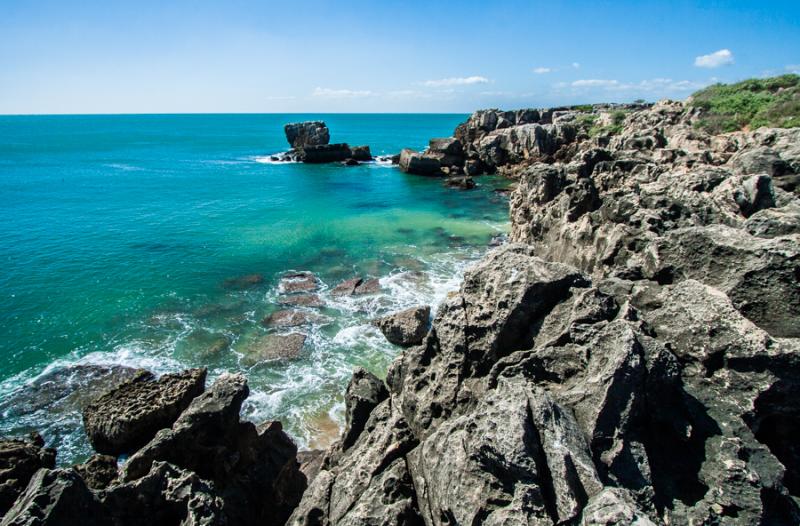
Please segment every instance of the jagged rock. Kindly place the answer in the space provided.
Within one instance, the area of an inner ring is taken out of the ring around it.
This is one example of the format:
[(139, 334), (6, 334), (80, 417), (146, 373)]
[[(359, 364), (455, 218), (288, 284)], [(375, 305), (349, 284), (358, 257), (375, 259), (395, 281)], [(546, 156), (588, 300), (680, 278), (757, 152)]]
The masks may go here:
[(89, 488), (96, 490), (104, 489), (118, 476), (118, 468), (116, 458), (108, 455), (94, 454), (83, 463), (72, 467), (81, 477)]
[(239, 417), (240, 409), (249, 392), (245, 378), (241, 375), (224, 374), (204, 393), (196, 398), (170, 429), (161, 430), (154, 439), (130, 458), (124, 466), (121, 477), (125, 481), (133, 481), (145, 477), (157, 461), (164, 461), (197, 474), (200, 478), (214, 482), (215, 493), (225, 502), (225, 511), (230, 524), (283, 523), (299, 501), (305, 486), (305, 478), (300, 471), (295, 457), (296, 447), (277, 422), (269, 422), (257, 427), (250, 422), (240, 422)]
[(33, 433), (29, 440), (15, 439), (0, 440), (0, 518), (11, 508), (16, 499), (25, 489), (31, 479), (38, 470), (44, 468), (54, 468), (56, 453), (54, 449), (44, 447), (44, 442), (40, 435)]
[(355, 370), (345, 393), (345, 427), (341, 442), (344, 451), (353, 445), (363, 430), (372, 411), (377, 405), (388, 397), (388, 392), (383, 382), (371, 373), (360, 367)]
[(474, 180), (470, 177), (463, 176), (461, 177), (446, 177), (444, 184), (449, 187), (453, 188), (457, 188), (463, 190), (467, 190), (475, 188), (476, 184)]
[(177, 522), (188, 525), (206, 525), (211, 526), (232, 524), (227, 518), (223, 500), (216, 495), (216, 488), (190, 471), (182, 469), (168, 463), (155, 461), (148, 473), (138, 479), (113, 486), (98, 494), (107, 513), (112, 517), (113, 524), (123, 526), (145, 524), (169, 524)]
[(588, 501), (581, 517), (580, 526), (655, 526), (648, 516), (638, 509), (633, 498), (626, 490), (618, 488), (606, 488)]
[(98, 500), (75, 471), (68, 469), (43, 469), (36, 472), (25, 490), (0, 522), (2, 526), (62, 525), (79, 524), (90, 526), (110, 524), (110, 518)]
[(84, 428), (89, 439), (96, 451), (104, 454), (117, 455), (133, 452), (148, 442), (159, 429), (169, 427), (196, 396), (203, 392), (207, 369), (188, 369), (182, 373), (166, 374), (156, 381), (151, 373), (142, 370), (136, 377), (97, 399), (86, 407), (83, 413)]
[(405, 347), (421, 343), (428, 330), (430, 314), (430, 306), (415, 307), (401, 311), (372, 321), (381, 331), (389, 342)]
[(414, 174), (429, 176), (436, 176), (441, 175), (441, 164), (439, 159), (422, 154), (409, 149), (403, 149), (400, 154), (399, 163), (399, 168), (404, 172)]
[(300, 470), (306, 478), (307, 485), (310, 485), (322, 469), (325, 458), (325, 451), (321, 450), (311, 450), (307, 451), (301, 451), (297, 453), (297, 460)]
[(352, 152), (349, 146), (344, 143), (339, 143), (335, 144), (313, 145), (306, 146), (299, 152), (298, 157), (300, 161), (313, 164), (340, 162), (352, 157)]
[(745, 222), (744, 227), (751, 235), (766, 238), (770, 238), (787, 235), (800, 234), (800, 205), (796, 204), (792, 204), (779, 208), (772, 208), (759, 211), (749, 217)]
[(299, 357), (306, 340), (306, 335), (299, 333), (292, 333), (288, 334), (268, 334), (256, 340), (248, 350), (244, 358), (246, 363), (251, 365), (262, 361), (284, 359), (295, 359)]
[(797, 323), (797, 314), (800, 310), (800, 282), (797, 278), (797, 270), (800, 259), (800, 237), (793, 235), (766, 239), (753, 237), (742, 230), (721, 225), (673, 230), (657, 240), (648, 251), (644, 269), (645, 275), (666, 282), (688, 279), (697, 279), (726, 293), (743, 314), (774, 336), (800, 337), (800, 327)]
[(329, 131), (325, 123), (321, 121), (305, 121), (307, 122), (285, 124), (284, 129), (287, 140), (292, 148), (302, 149), (308, 146), (328, 145), (330, 138)]
[(760, 174), (766, 174), (772, 177), (781, 176), (791, 172), (791, 168), (787, 162), (782, 159), (775, 151), (767, 147), (761, 147), (742, 150), (733, 155), (727, 163), (735, 174), (751, 175)]

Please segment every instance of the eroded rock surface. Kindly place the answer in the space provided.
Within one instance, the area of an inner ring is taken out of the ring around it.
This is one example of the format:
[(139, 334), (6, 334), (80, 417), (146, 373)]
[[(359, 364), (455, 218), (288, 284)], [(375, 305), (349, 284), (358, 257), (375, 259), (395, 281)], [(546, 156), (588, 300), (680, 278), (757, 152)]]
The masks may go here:
[(429, 327), (430, 307), (425, 306), (423, 307), (414, 307), (376, 319), (373, 323), (379, 328), (389, 342), (400, 346), (407, 347), (421, 343)]

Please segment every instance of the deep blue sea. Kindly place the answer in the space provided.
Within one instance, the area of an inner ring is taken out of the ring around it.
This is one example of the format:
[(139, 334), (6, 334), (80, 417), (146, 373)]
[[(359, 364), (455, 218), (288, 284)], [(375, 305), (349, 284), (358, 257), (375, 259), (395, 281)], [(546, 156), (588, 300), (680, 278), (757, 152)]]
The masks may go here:
[[(268, 156), (288, 149), (283, 132), (284, 123), (312, 119), (325, 119), (331, 131), (331, 141), (370, 145), (374, 155), (398, 153), (402, 147), (423, 148), (431, 137), (448, 136), (466, 115), (267, 115), (0, 116), (0, 417), (0, 435), (40, 431), (50, 445), (58, 447), (60, 465), (80, 460), (90, 452), (81, 427), (80, 408), (118, 367), (142, 367), (161, 373), (197, 366), (208, 366), (210, 380), (224, 371), (246, 371), (252, 392), (244, 413), (253, 420), (280, 419), (302, 447), (324, 446), (336, 435), (343, 420), (342, 394), (354, 366), (361, 365), (381, 375), (397, 352), (368, 322), (376, 316), (420, 303), (435, 304), (458, 285), (463, 268), (483, 253), (492, 237), (507, 230), (507, 202), (493, 190), (506, 184), (497, 178), (481, 177), (475, 191), (447, 190), (438, 179), (404, 174), (386, 163), (369, 163), (354, 167), (271, 163)], [(308, 270), (320, 277), (325, 308), (315, 310), (314, 323), (298, 329), (309, 337), (299, 359), (251, 363), (247, 358), (254, 342), (271, 331), (260, 323), (276, 306), (279, 275), (290, 270)], [(372, 296), (335, 299), (328, 291), (340, 281), (357, 275), (381, 278), (382, 292)], [(239, 276), (261, 274), (264, 282), (250, 286), (231, 286)]]

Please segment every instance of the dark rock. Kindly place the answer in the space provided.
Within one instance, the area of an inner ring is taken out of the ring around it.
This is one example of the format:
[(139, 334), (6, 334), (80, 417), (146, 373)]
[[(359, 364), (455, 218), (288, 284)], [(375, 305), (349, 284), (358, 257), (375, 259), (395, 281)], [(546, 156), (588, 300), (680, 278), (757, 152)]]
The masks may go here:
[(224, 374), (204, 393), (196, 398), (170, 429), (163, 430), (146, 446), (133, 455), (124, 466), (122, 480), (130, 482), (145, 478), (163, 461), (197, 474), (201, 479), (213, 482), (214, 492), (224, 503), (224, 510), (230, 524), (282, 524), (297, 504), (305, 487), (305, 479), (296, 460), (296, 447), (277, 422), (269, 422), (257, 427), (253, 423), (240, 421), (239, 416), (242, 403), (250, 393), (243, 375)]
[(301, 149), (311, 146), (328, 145), (330, 138), (328, 129), (324, 122), (320, 121), (309, 121), (305, 122), (285, 124), (284, 129), (287, 140), (292, 148)]
[(223, 283), (224, 288), (237, 289), (244, 289), (253, 287), (261, 284), (265, 281), (263, 275), (259, 274), (250, 274), (248, 275), (226, 279)]
[(464, 165), (464, 173), (468, 176), (474, 176), (478, 175), (482, 173), (482, 169), (480, 161), (476, 159), (472, 159), (466, 161)]
[(44, 468), (54, 468), (56, 453), (54, 449), (45, 448), (43, 439), (38, 434), (34, 433), (29, 440), (15, 439), (0, 440), (0, 518), (11, 508), (17, 498), (25, 489), (31, 479), (38, 470)]
[(94, 454), (86, 462), (72, 467), (81, 477), (89, 488), (96, 490), (105, 489), (118, 476), (118, 468), (116, 458), (108, 455)]
[(383, 382), (371, 373), (360, 367), (355, 370), (345, 393), (345, 427), (342, 437), (342, 449), (346, 450), (354, 444), (363, 430), (370, 415), (375, 407), (388, 397), (388, 392)]
[(92, 445), (100, 453), (114, 455), (133, 452), (148, 442), (158, 430), (170, 426), (195, 397), (203, 392), (206, 374), (206, 369), (191, 369), (181, 373), (166, 374), (156, 381), (151, 373), (143, 370), (134, 378), (102, 396), (87, 406), (83, 412), (84, 427)]
[(360, 164), (357, 160), (350, 158), (349, 158), (342, 161), (342, 165), (347, 166), (357, 166)]
[(298, 333), (292, 333), (290, 334), (268, 334), (256, 340), (249, 350), (245, 358), (245, 363), (250, 365), (264, 361), (270, 360), (287, 359), (294, 359), (298, 358), (306, 340), (306, 335)]
[(429, 305), (423, 307), (415, 307), (380, 318), (373, 321), (374, 325), (378, 327), (387, 339), (391, 343), (405, 347), (420, 344), (427, 333), (429, 325), (430, 311)]
[(791, 172), (791, 168), (788, 163), (781, 158), (778, 153), (768, 147), (761, 146), (750, 149), (745, 149), (733, 155), (728, 162), (733, 173), (745, 175), (765, 174), (775, 178)]
[(470, 177), (463, 176), (465, 177), (449, 177), (445, 179), (445, 185), (452, 188), (456, 188), (464, 190), (472, 189), (476, 187), (475, 181)]
[(351, 148), (352, 154), (352, 158), (356, 161), (371, 161), (373, 158), (369, 146), (354, 146)]
[(110, 524), (110, 519), (98, 500), (76, 472), (70, 469), (41, 469), (35, 473), (27, 487), (3, 518), (1, 526), (62, 525), (77, 524), (90, 526)]
[(305, 146), (299, 154), (299, 158), (302, 162), (316, 164), (324, 163), (341, 162), (348, 158), (352, 158), (352, 152), (348, 145), (344, 143), (338, 143), (336, 144), (330, 144), (311, 146)]
[(398, 165), (402, 171), (407, 173), (430, 176), (436, 176), (441, 175), (441, 164), (439, 159), (427, 156), (409, 149), (405, 149), (401, 151)]

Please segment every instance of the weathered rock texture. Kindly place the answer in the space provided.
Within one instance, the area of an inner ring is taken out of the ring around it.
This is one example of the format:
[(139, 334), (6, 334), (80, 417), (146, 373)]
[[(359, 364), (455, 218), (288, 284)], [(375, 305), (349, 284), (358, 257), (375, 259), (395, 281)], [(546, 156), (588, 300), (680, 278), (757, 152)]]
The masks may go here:
[[(404, 152), (399, 162), (406, 171), (437, 176), (445, 165), (461, 166), (465, 174), (497, 170), (519, 181), (511, 197), (512, 242), (494, 250), (465, 274), (463, 285), (443, 303), (422, 343), (404, 350), (388, 370), (386, 395), (381, 381), (359, 370), (348, 388), (346, 434), (327, 452), (289, 525), (313, 525), (766, 524), (796, 524), (800, 519), (800, 448), (796, 439), (800, 430), (800, 207), (791, 178), (798, 170), (800, 130), (762, 130), (709, 137), (691, 126), (697, 115), (679, 103), (665, 102), (652, 106), (592, 107), (590, 121), (577, 109), (476, 112), (450, 139), (435, 139), (426, 153)], [(611, 123), (611, 111), (627, 111), (620, 134), (589, 136), (589, 123)]]
[(83, 414), (84, 427), (91, 443), (97, 452), (113, 455), (118, 455), (134, 451), (152, 439), (158, 430), (170, 426), (190, 402), (204, 390), (206, 369), (192, 369), (181, 373), (164, 375), (156, 381), (148, 371), (141, 371), (137, 376), (94, 401), (85, 408)]
[(16, 439), (0, 440), (0, 518), (10, 509), (14, 502), (25, 489), (35, 473), (42, 468), (54, 468), (56, 453), (53, 449), (45, 448), (43, 439), (37, 434), (33, 434), (29, 440)]
[(390, 343), (406, 347), (421, 343), (429, 327), (430, 307), (426, 306), (422, 307), (415, 307), (376, 319), (373, 323), (378, 327)]

